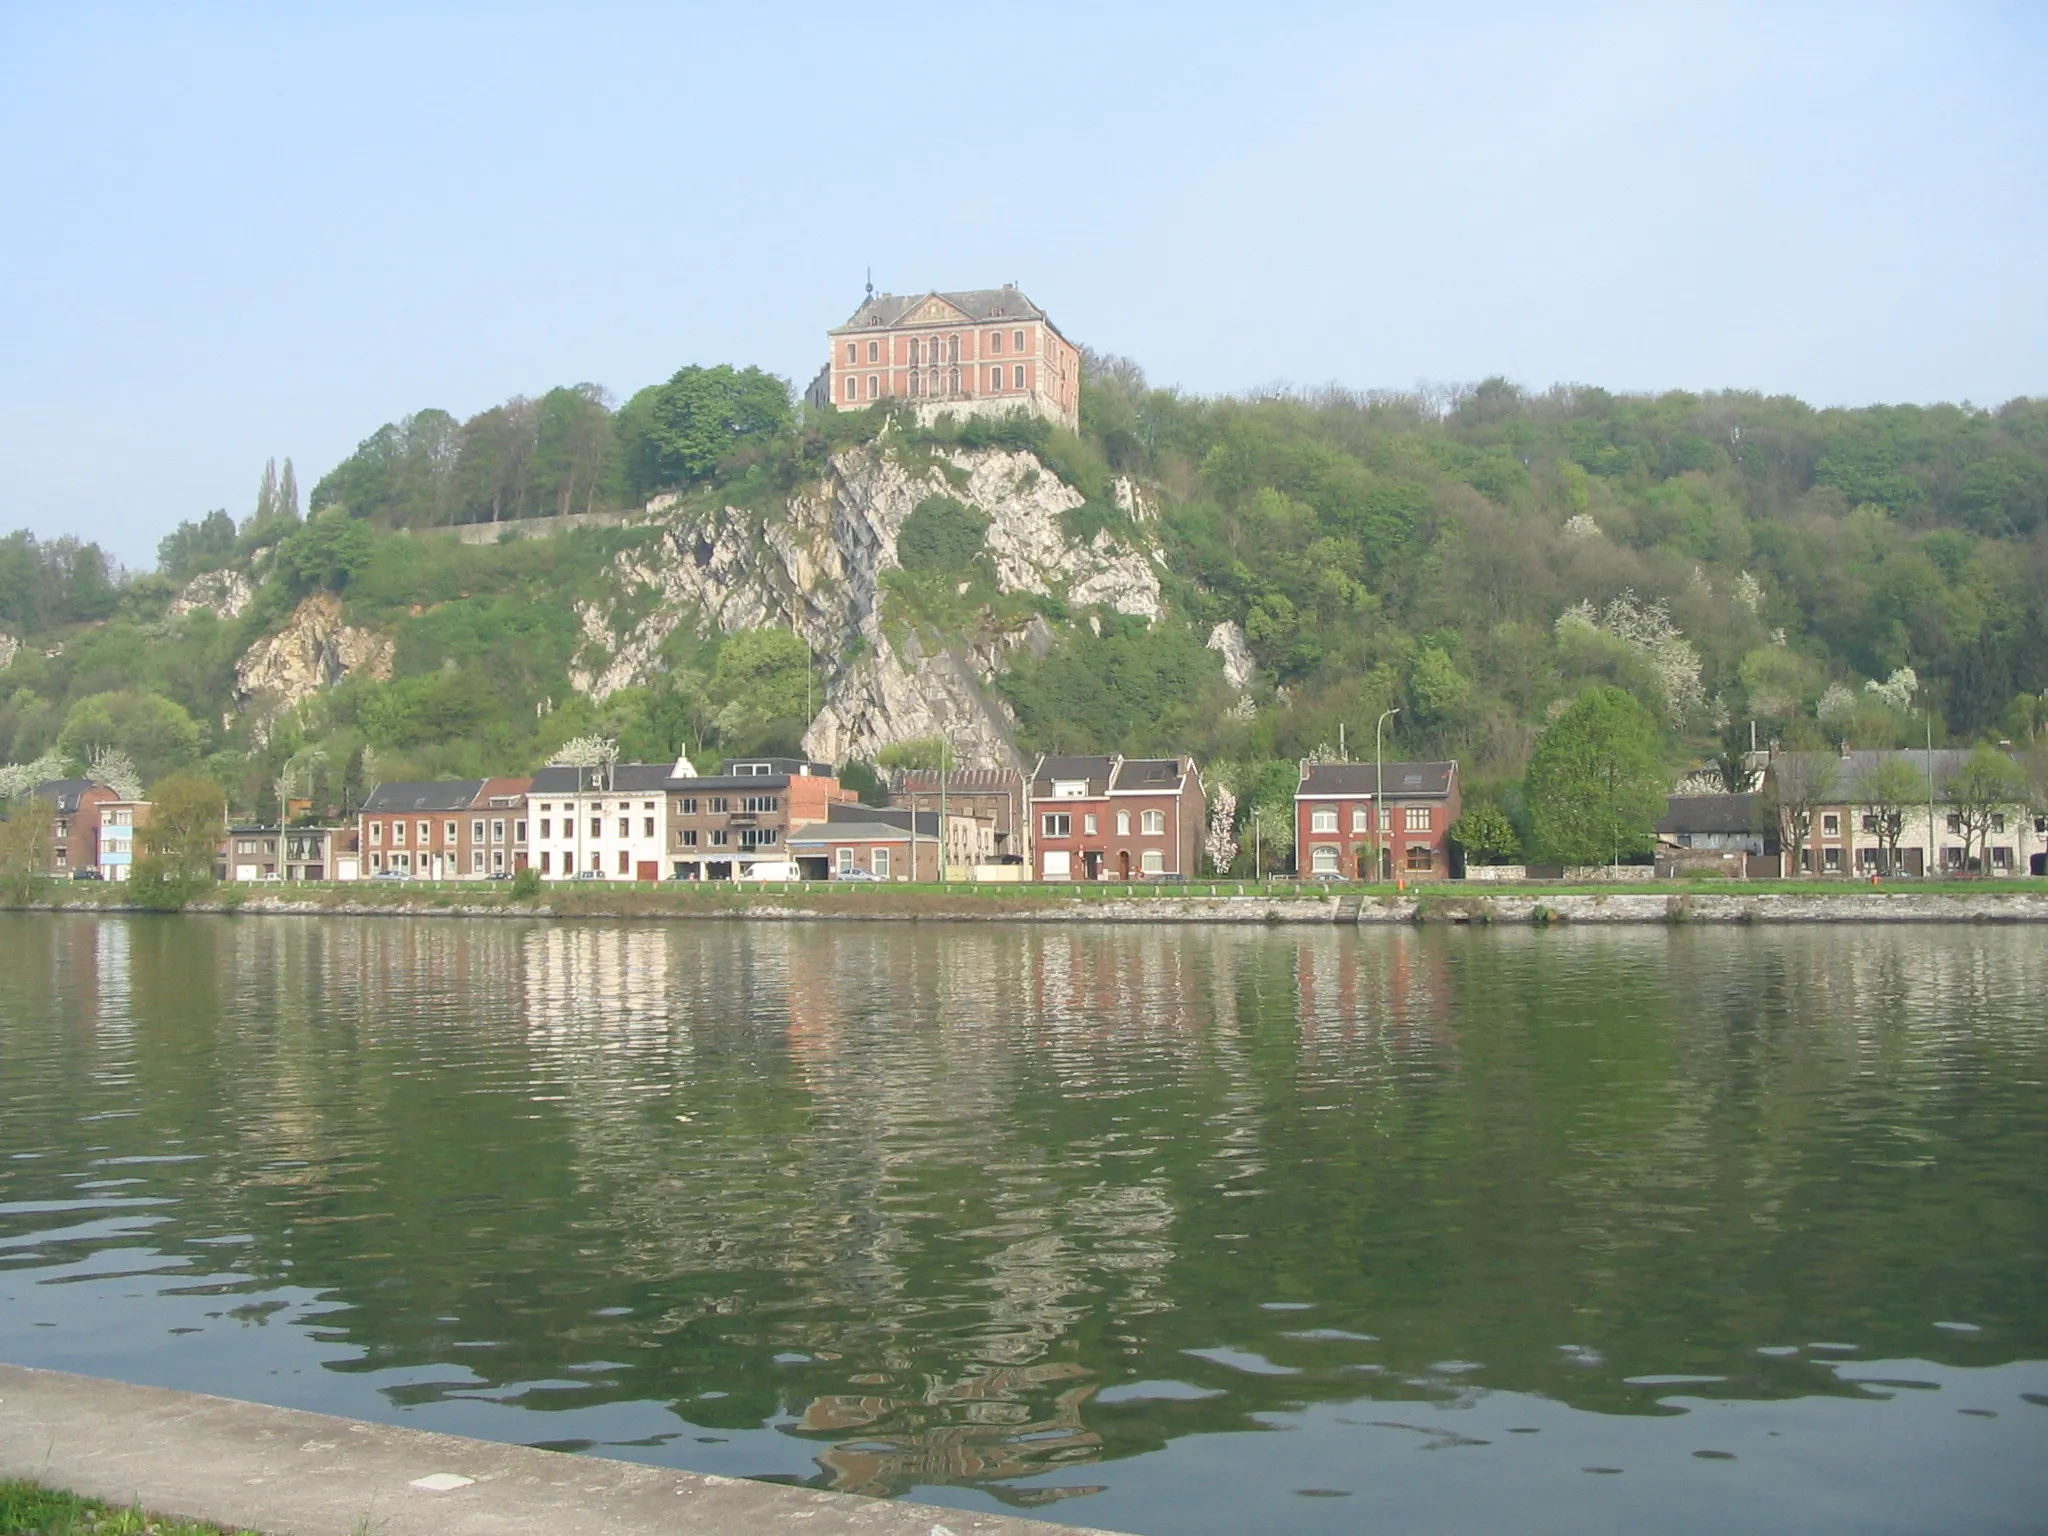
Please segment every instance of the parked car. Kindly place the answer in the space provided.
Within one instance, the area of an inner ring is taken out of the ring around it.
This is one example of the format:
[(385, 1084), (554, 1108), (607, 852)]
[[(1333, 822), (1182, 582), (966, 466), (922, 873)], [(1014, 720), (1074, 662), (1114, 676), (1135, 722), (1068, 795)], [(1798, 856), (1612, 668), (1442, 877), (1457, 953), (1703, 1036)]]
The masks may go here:
[(606, 879), (604, 872), (596, 870), (583, 870), (575, 873), (574, 879), (578, 881), (602, 881)]
[(514, 878), (513, 872), (508, 870), (497, 870), (490, 873), (488, 879), (495, 881), (508, 881)]
[(73, 881), (103, 881), (105, 877), (101, 871), (95, 866), (84, 866), (73, 871), (70, 877)]
[(409, 872), (395, 869), (385, 869), (375, 873), (370, 877), (373, 881), (396, 882), (408, 882), (412, 878)]
[(868, 870), (855, 868), (837, 871), (833, 878), (841, 882), (880, 882), (883, 878)]

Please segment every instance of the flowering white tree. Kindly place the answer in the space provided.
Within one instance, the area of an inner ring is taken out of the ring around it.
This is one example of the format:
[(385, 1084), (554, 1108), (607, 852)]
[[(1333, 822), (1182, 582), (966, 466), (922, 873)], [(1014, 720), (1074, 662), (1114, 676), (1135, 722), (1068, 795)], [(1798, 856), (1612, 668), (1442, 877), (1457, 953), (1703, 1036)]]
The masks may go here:
[(143, 796), (143, 787), (140, 774), (131, 755), (116, 748), (104, 747), (93, 751), (88, 768), (88, 777), (112, 789), (122, 800), (139, 801)]
[(1738, 574), (1735, 590), (1735, 600), (1752, 613), (1761, 613), (1765, 600), (1765, 595), (1760, 581), (1746, 569)]
[(52, 752), (26, 763), (0, 766), (0, 799), (11, 800), (26, 796), (39, 785), (64, 776), (67, 766), (65, 759)]
[(1837, 683), (1829, 686), (1819, 698), (1816, 709), (1817, 716), (1825, 725), (1837, 726), (1846, 721), (1856, 708), (1856, 695), (1847, 686)]
[(1555, 627), (1561, 637), (1575, 626), (1617, 639), (1646, 659), (1662, 693), (1665, 713), (1671, 724), (1681, 726), (1707, 710), (1699, 653), (1672, 622), (1664, 601), (1641, 602), (1632, 590), (1626, 590), (1599, 612), (1589, 600), (1573, 605), (1560, 616)]
[(1916, 671), (1909, 667), (1902, 667), (1893, 671), (1885, 682), (1868, 681), (1864, 688), (1887, 707), (1901, 713), (1910, 713), (1918, 683)]
[(618, 753), (616, 740), (597, 736), (580, 736), (565, 742), (552, 757), (551, 766), (588, 767), (604, 766), (616, 761)]
[(1235, 831), (1235, 819), (1238, 802), (1234, 793), (1226, 784), (1218, 783), (1215, 788), (1204, 845), (1212, 870), (1218, 873), (1226, 872), (1239, 854), (1240, 846)]

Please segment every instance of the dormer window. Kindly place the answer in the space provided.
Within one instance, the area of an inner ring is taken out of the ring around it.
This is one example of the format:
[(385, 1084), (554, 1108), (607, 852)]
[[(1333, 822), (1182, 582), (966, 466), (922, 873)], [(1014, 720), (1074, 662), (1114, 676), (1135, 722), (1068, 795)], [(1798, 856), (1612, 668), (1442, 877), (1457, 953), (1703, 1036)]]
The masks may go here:
[(1088, 785), (1086, 780), (1064, 780), (1053, 782), (1053, 798), (1084, 798), (1087, 794)]

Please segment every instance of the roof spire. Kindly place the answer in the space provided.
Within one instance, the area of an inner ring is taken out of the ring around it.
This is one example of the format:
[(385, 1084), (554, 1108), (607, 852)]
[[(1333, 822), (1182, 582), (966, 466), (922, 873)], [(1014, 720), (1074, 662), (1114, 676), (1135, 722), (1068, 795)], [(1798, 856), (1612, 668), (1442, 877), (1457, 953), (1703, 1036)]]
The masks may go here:
[(866, 298), (871, 303), (875, 295), (875, 290), (872, 280), (872, 267), (868, 266), (866, 276)]

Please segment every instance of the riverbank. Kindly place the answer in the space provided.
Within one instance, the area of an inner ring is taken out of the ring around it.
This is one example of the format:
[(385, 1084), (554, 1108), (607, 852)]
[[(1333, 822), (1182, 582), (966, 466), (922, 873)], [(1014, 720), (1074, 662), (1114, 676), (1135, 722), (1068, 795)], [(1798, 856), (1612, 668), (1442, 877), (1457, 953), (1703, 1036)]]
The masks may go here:
[[(2048, 923), (2048, 880), (1962, 881), (1876, 888), (1837, 882), (1661, 882), (1627, 887), (1442, 883), (1405, 890), (1298, 883), (1203, 882), (1186, 885), (1057, 886), (1012, 884), (885, 886), (790, 882), (759, 885), (555, 885), (524, 901), (500, 885), (220, 886), (195, 896), (176, 910), (213, 915), (514, 918), (577, 920), (863, 920), (956, 922), (1305, 924), (1312, 925), (1515, 924)], [(12, 910), (107, 913), (159, 910), (132, 901), (120, 886), (52, 884)]]
[(102, 1500), (88, 1499), (28, 1481), (0, 1481), (0, 1536), (160, 1536), (254, 1536), (254, 1533), (228, 1533), (218, 1526), (165, 1518), (152, 1511), (114, 1507)]
[(58, 1372), (0, 1365), (0, 1474), (208, 1526), (310, 1536), (559, 1536), (650, 1536), (682, 1530), (704, 1536), (800, 1531), (817, 1536), (1088, 1536), (1077, 1527), (873, 1499), (501, 1444)]

